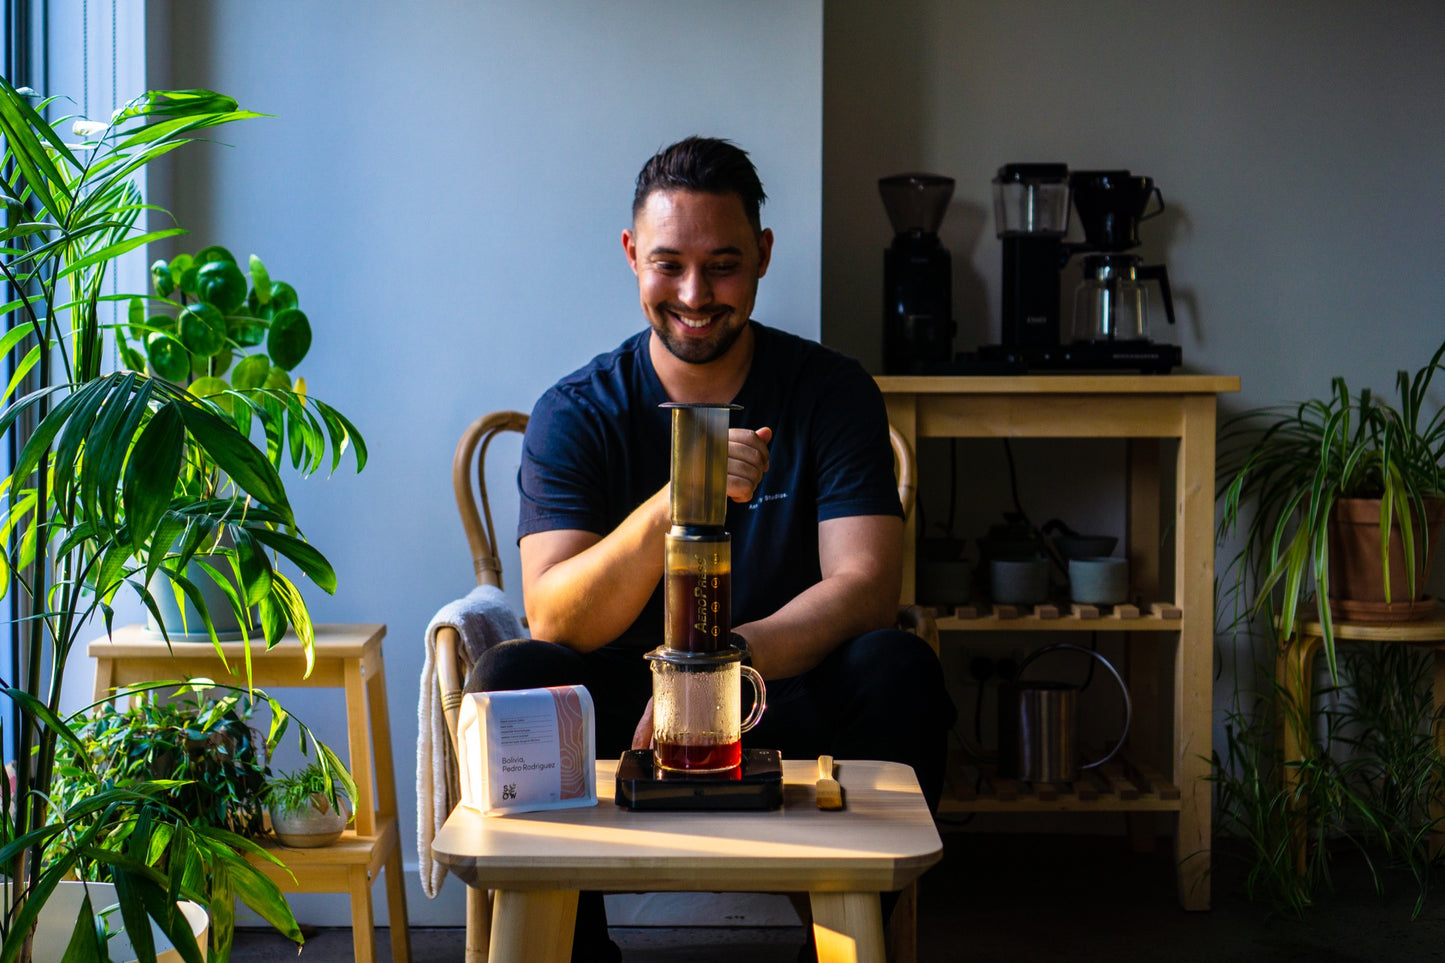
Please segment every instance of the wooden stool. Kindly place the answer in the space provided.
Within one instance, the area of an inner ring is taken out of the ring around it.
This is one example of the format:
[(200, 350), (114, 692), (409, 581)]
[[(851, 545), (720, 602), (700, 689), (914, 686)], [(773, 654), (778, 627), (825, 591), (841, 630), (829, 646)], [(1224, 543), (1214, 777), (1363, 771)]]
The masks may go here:
[[(350, 768), (358, 789), (354, 825), (333, 846), (312, 849), (291, 849), (271, 840), (260, 841), (284, 862), (289, 872), (264, 861), (256, 863), (285, 892), (342, 892), (350, 894), (355, 961), (365, 963), (374, 961), (374, 925), (371, 886), (381, 868), (385, 869), (392, 960), (407, 963), (411, 960), (408, 920), (397, 820), (397, 805), (381, 645), (387, 627), (380, 624), (319, 624), (315, 626), (315, 662), (310, 678), (303, 678), (306, 662), (298, 639), (290, 634), (271, 650), (253, 642), (251, 654), (253, 684), (260, 686), (343, 688), (345, 696)], [(210, 642), (173, 642), (170, 646), (138, 624), (116, 630), (112, 639), (103, 638), (88, 644), (87, 653), (96, 660), (95, 700), (114, 698), (114, 688), (151, 681), (203, 677), (221, 680), (232, 678)], [(245, 642), (221, 643), (225, 661), (244, 680)]]
[[(1310, 726), (1313, 689), (1313, 662), (1323, 646), (1323, 628), (1318, 621), (1302, 622), (1293, 640), (1282, 648), (1276, 667), (1276, 680), (1286, 695), (1285, 718), (1281, 730), (1284, 788), (1292, 797), (1298, 789), (1299, 779), (1298, 769), (1288, 763), (1307, 759), (1313, 750)], [(1445, 705), (1445, 608), (1437, 605), (1426, 619), (1391, 623), (1360, 623), (1335, 621), (1333, 626), (1336, 643), (1363, 641), (1392, 643), (1429, 647), (1434, 649), (1432, 717)], [(1296, 867), (1301, 876), (1305, 871), (1307, 844), (1305, 826), (1296, 826), (1294, 842)], [(1432, 830), (1429, 850), (1434, 857), (1445, 847), (1445, 834)], [(1437, 820), (1445, 818), (1445, 801), (1436, 799), (1431, 806), (1431, 816)], [(1445, 754), (1445, 728), (1435, 725), (1436, 750)]]

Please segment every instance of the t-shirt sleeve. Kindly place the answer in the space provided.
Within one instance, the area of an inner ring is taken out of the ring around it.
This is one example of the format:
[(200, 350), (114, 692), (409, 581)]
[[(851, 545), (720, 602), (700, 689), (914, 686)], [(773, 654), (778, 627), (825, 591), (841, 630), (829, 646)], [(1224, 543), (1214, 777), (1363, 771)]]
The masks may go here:
[(607, 534), (605, 495), (603, 490), (605, 441), (587, 404), (575, 396), (554, 387), (542, 396), (531, 415), (523, 442), (518, 476), (519, 494), (518, 538), (538, 532), (557, 530), (581, 530)]
[(881, 392), (871, 377), (856, 362), (848, 361), (828, 372), (818, 406), (814, 409), (815, 431), (820, 443), (816, 447), (818, 521), (865, 515), (903, 515), (895, 478), (886, 409)]

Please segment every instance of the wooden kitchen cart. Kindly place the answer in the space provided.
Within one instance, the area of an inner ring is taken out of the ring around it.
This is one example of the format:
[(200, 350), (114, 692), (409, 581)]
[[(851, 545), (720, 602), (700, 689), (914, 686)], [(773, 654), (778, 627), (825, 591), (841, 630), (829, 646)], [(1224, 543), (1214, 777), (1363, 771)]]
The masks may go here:
[[(1119, 438), (1127, 440), (1127, 551), (1133, 589), (1144, 601), (1137, 609), (1118, 609), (1104, 617), (1088, 609), (958, 609), (939, 612), (940, 631), (1117, 631), (1127, 634), (1128, 683), (1135, 705), (1136, 732), (1159, 718), (1158, 672), (1162, 638), (1173, 642), (1173, 752), (1165, 774), (1153, 770), (1144, 739), (1130, 738), (1130, 757), (1113, 768), (1066, 785), (1021, 785), (1002, 780), (988, 792), (961, 791), (946, 799), (940, 811), (1178, 812), (1175, 838), (1180, 904), (1190, 910), (1209, 908), (1211, 785), (1207, 780), (1212, 740), (1213, 597), (1216, 395), (1239, 390), (1239, 378), (1222, 375), (1120, 375), (938, 376), (878, 376), (891, 423), (916, 450), (919, 438)], [(1161, 439), (1178, 440), (1173, 502), (1174, 584), (1160, 585)], [(906, 538), (902, 603), (915, 602), (915, 575), (915, 544)]]
[[(349, 752), (348, 765), (359, 790), (354, 823), (333, 846), (298, 850), (265, 841), (290, 872), (263, 861), (256, 864), (286, 892), (349, 892), (356, 963), (374, 961), (372, 883), (384, 867), (392, 960), (404, 962), (411, 958), (382, 652), (384, 624), (319, 624), (315, 626), (315, 665), (308, 678), (300, 641), (291, 632), (268, 652), (260, 639), (251, 640), (252, 681), (258, 687), (330, 687), (344, 690)], [(153, 681), (202, 677), (244, 685), (246, 642), (221, 642), (221, 652), (235, 675), (229, 673), (210, 641), (165, 642), (138, 624), (116, 630), (112, 638), (90, 642), (86, 653), (96, 660), (95, 700), (110, 696), (117, 687)]]

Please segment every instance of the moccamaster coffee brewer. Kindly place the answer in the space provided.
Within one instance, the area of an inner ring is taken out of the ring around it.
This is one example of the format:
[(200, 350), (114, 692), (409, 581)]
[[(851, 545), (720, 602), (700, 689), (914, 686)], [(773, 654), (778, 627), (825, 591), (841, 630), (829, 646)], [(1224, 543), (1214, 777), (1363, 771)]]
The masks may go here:
[[(1001, 167), (993, 183), (997, 233), (1003, 244), (1001, 344), (980, 347), (977, 358), (1016, 370), (1136, 370), (1148, 373), (1166, 373), (1181, 362), (1180, 347), (1149, 339), (1146, 281), (1158, 281), (1168, 322), (1174, 324), (1172, 297), (1164, 265), (1146, 265), (1129, 250), (1139, 245), (1138, 224), (1164, 210), (1162, 195), (1151, 179), (1122, 170), (1069, 172), (1064, 164), (1012, 164)], [(1061, 272), (1069, 258), (1082, 254), (1083, 278), (1075, 294), (1071, 339), (1061, 338), (1060, 305)], [(1066, 243), (1071, 199), (1086, 239), (1079, 243)], [(1151, 197), (1159, 205), (1147, 211)]]
[[(618, 769), (617, 803), (635, 808), (710, 809), (724, 808), (774, 808), (781, 803), (781, 760), (776, 750), (742, 749), (741, 735), (756, 724), (766, 709), (766, 688), (759, 674), (744, 662), (748, 652), (731, 641), (731, 541), (725, 527), (729, 416), (736, 405), (669, 404), (672, 416), (670, 508), (671, 530), (666, 534), (664, 580), (665, 611), (664, 644), (646, 654), (652, 670), (654, 749), (625, 752)], [(752, 688), (752, 707), (745, 719), (742, 714), (742, 683)]]
[(954, 179), (921, 172), (880, 178), (879, 187), (895, 236), (884, 257), (883, 354), (885, 374), (920, 373), (952, 362), (955, 325), (952, 315), (951, 256), (941, 244), (937, 233), (955, 186)]

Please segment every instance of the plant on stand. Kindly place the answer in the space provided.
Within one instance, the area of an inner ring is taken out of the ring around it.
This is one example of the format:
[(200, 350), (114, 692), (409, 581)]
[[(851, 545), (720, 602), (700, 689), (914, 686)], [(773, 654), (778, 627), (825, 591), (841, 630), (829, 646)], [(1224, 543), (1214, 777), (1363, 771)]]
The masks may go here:
[[(151, 92), (125, 106), (106, 123), (76, 123), (83, 144), (69, 144), (42, 115), (50, 105), (0, 79), (0, 134), (5, 142), (0, 267), (9, 288), (0, 352), (18, 359), (0, 411), (0, 432), (19, 431), (18, 457), (0, 486), (0, 538), (4, 543), (3, 575), (20, 589), (23, 676), (0, 680), (0, 691), (19, 706), (15, 790), (0, 786), (0, 871), (9, 878), (0, 920), (0, 963), (30, 958), (32, 927), (52, 892), (84, 860), (109, 860), (124, 920), (142, 959), (153, 958), (147, 915), (158, 923), (189, 962), (202, 957), (174, 910), (176, 896), (204, 897), (184, 869), (199, 858), (197, 836), (170, 807), (152, 805), (166, 788), (153, 780), (114, 786), (61, 810), (51, 800), (58, 744), (80, 742), (59, 710), (65, 669), (73, 648), (96, 616), (111, 628), (115, 595), (128, 585), (154, 614), (156, 604), (148, 585), (160, 572), (195, 605), (212, 640), (212, 621), (197, 587), (184, 573), (192, 556), (224, 531), (235, 540), (224, 565), (203, 568), (240, 613), (256, 607), (254, 634), (275, 645), (290, 625), (309, 654), (314, 638), (304, 598), (273, 560), (285, 559), (326, 591), (334, 591), (335, 572), (298, 529), (277, 465), (287, 456), (305, 473), (354, 446), (359, 471), (366, 455), (351, 424), (312, 399), (237, 388), (209, 397), (142, 370), (104, 371), (110, 334), (101, 309), (117, 297), (103, 294), (105, 275), (116, 258), (181, 230), (141, 231), (137, 221), (149, 211), (132, 179), (144, 166), (214, 126), (253, 116), (226, 96), (201, 90)], [(239, 836), (218, 838), (214, 851), (234, 873), (237, 894), (294, 938), (300, 937), (280, 891), (246, 862)], [(67, 959), (100, 958), (104, 952), (86, 899), (76, 920)], [(254, 420), (268, 437), (265, 451), (249, 440)], [(193, 482), (213, 470), (218, 484), (212, 489)]]
[[(1258, 693), (1238, 689), (1227, 715), (1224, 751), (1212, 760), (1221, 827), (1249, 842), (1249, 886), (1297, 914), (1310, 904), (1316, 888), (1329, 881), (1329, 839), (1353, 842), (1375, 875), (1370, 849), (1411, 870), (1423, 900), (1432, 863), (1423, 838), (1435, 824), (1427, 805), (1440, 792), (1445, 765), (1434, 747), (1426, 667), (1417, 654), (1358, 645), (1340, 669), (1335, 650), (1335, 619), (1394, 621), (1429, 617), (1436, 603), (1425, 594), (1430, 562), (1445, 514), (1445, 413), (1428, 395), (1445, 353), (1443, 343), (1419, 370), (1397, 374), (1394, 403), (1368, 389), (1354, 392), (1337, 376), (1327, 397), (1246, 411), (1222, 425), (1219, 449), (1220, 544), (1236, 546), (1219, 582), (1219, 609), (1236, 647), (1236, 677), (1265, 679)], [(1297, 704), (1274, 678), (1280, 655), (1304, 622), (1318, 620), (1332, 685), (1320, 691), (1322, 708)], [(1304, 759), (1284, 761), (1277, 727), (1290, 726), (1310, 748)], [(1304, 867), (1296, 864), (1294, 841), (1310, 838)], [(1294, 791), (1281, 784), (1286, 764), (1293, 769)], [(1372, 585), (1361, 585), (1356, 576), (1371, 576)]]

